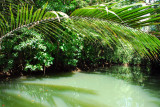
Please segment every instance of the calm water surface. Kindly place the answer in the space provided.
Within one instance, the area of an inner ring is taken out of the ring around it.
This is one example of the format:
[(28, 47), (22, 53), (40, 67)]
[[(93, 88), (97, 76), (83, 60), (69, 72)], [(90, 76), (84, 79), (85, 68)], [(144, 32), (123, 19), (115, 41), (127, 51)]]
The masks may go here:
[[(0, 88), (0, 107), (58, 107), (160, 107), (160, 77), (157, 76), (153, 77), (146, 77), (140, 72), (138, 72), (139, 68), (125, 67), (116, 67), (118, 66), (110, 68), (102, 69), (98, 69), (92, 73), (72, 73), (50, 77), (42, 78), (28, 78), (18, 79), (14, 81), (5, 83), (1, 81)], [(113, 75), (116, 71), (116, 76)], [(112, 75), (110, 73), (108, 72), (112, 72)]]

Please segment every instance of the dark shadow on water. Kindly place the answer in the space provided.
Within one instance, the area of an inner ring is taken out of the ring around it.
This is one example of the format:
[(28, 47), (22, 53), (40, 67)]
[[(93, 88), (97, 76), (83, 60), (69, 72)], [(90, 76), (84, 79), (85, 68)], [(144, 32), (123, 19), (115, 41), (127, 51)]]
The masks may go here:
[(0, 85), (2, 83), (6, 83), (6, 84), (10, 83), (14, 83), (26, 80), (28, 81), (41, 80), (45, 79), (46, 78), (56, 78), (67, 77), (71, 77), (75, 74), (71, 72), (51, 72), (53, 73), (48, 73), (45, 75), (44, 75), (39, 74), (38, 76), (36, 72), (34, 75), (22, 76), (16, 77), (12, 77), (8, 79), (4, 79), (0, 81)]
[(160, 75), (156, 75), (158, 76), (150, 76), (149, 79), (147, 79), (144, 83), (144, 87), (143, 88), (147, 90), (147, 91), (151, 93), (151, 95), (155, 96), (159, 98), (160, 98)]
[[(74, 94), (82, 94), (96, 96), (97, 94), (94, 90), (90, 90), (88, 89), (75, 87), (62, 85), (56, 85), (41, 83), (42, 82), (38, 83), (34, 82), (34, 83), (27, 80), (27, 83), (24, 82), (1, 84), (0, 89), (0, 105), (2, 105), (2, 103), (10, 107), (15, 107), (12, 105), (16, 105), (16, 107), (30, 107), (28, 106), (35, 107), (46, 107), (45, 103), (42, 102), (46, 102), (47, 103), (49, 107), (53, 107), (56, 106), (57, 98), (63, 101), (66, 105), (78, 106), (78, 105), (84, 107), (96, 107), (99, 105), (105, 105), (98, 103), (100, 102), (93, 101), (96, 103), (88, 102), (88, 100), (85, 101), (78, 99), (78, 97), (73, 98)], [(67, 75), (63, 75), (64, 77), (68, 76), (68, 74)], [(64, 93), (68, 93), (69, 94), (64, 94)]]

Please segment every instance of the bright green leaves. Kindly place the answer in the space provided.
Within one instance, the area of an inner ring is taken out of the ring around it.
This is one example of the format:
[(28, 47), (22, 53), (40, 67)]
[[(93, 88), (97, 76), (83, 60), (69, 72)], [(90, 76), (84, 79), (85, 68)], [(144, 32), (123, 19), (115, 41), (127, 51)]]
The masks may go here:
[[(58, 20), (60, 23), (60, 17), (63, 17), (62, 12), (51, 11), (47, 12), (45, 10), (47, 6), (48, 3), (46, 3), (44, 7), (42, 8), (44, 9), (39, 9), (34, 12), (33, 5), (31, 8), (27, 5), (28, 6), (20, 6), (18, 5), (16, 9), (16, 13), (13, 14), (13, 12), (14, 8), (13, 10), (11, 3), (9, 7), (10, 13), (10, 20), (6, 21), (4, 16), (2, 15), (1, 14), (0, 21), (1, 21), (0, 24), (0, 28), (2, 32), (1, 33), (0, 39), (9, 35), (12, 33), (14, 32), (12, 31), (17, 31), (21, 29), (22, 28), (26, 27), (30, 29), (39, 24), (43, 22), (48, 23), (44, 21), (49, 20), (49, 21), (54, 20)], [(5, 23), (7, 24), (4, 24)]]
[[(159, 54), (160, 41), (155, 37), (139, 30), (134, 29), (130, 27), (137, 27), (149, 25), (154, 23), (152, 22), (159, 20), (159, 14), (153, 15), (149, 13), (155, 12), (155, 9), (151, 8), (153, 6), (141, 6), (140, 4), (130, 5), (120, 8), (114, 7), (115, 5), (110, 6), (106, 7), (106, 5), (92, 6), (76, 10), (71, 14), (71, 18), (66, 14), (62, 12), (50, 11), (46, 11), (47, 3), (43, 6), (43, 9), (39, 9), (35, 10), (33, 6), (31, 7), (27, 5), (25, 6), (17, 6), (17, 13), (13, 12), (12, 4), (9, 8), (11, 17), (6, 19), (0, 12), (0, 24), (1, 38), (13, 35), (17, 36), (21, 35), (21, 38), (14, 37), (18, 40), (13, 41), (15, 42), (14, 47), (10, 45), (11, 47), (7, 50), (11, 50), (12, 47), (14, 52), (16, 51), (11, 59), (11, 63), (15, 57), (19, 56), (26, 62), (22, 63), (26, 66), (24, 68), (27, 70), (42, 70), (44, 66), (51, 66), (54, 62), (55, 59), (56, 63), (63, 63), (65, 65), (69, 65), (76, 66), (81, 57), (83, 60), (82, 51), (87, 51), (86, 52), (87, 56), (92, 62), (96, 62), (98, 58), (98, 60), (105, 60), (111, 56), (107, 56), (108, 51), (104, 52), (101, 47), (106, 46), (109, 51), (114, 51), (115, 46), (121, 47), (115, 56), (124, 56), (121, 60), (122, 62), (127, 63), (122, 59), (127, 56), (121, 54), (129, 55), (129, 52), (135, 53), (136, 52), (143, 57), (144, 56), (151, 58), (156, 58), (156, 55)], [(23, 30), (23, 28), (27, 29), (21, 34), (16, 35), (13, 33)], [(85, 49), (85, 42), (90, 42), (94, 46), (89, 46)], [(92, 50), (96, 50), (96, 56), (89, 55)], [(100, 50), (93, 49), (94, 47), (99, 48)], [(9, 51), (5, 50), (5, 53), (11, 53)], [(132, 60), (133, 59), (129, 57), (128, 60)], [(31, 32), (31, 28), (35, 29)], [(43, 34), (46, 38), (42, 38)], [(2, 46), (3, 49), (7, 47)], [(143, 16), (147, 14), (149, 16)], [(61, 60), (63, 62), (57, 62)], [(35, 32), (39, 33), (33, 34)], [(125, 51), (120, 51), (123, 49)], [(29, 32), (29, 34), (25, 33)], [(23, 53), (24, 55), (20, 55)], [(24, 58), (21, 56), (25, 56)]]
[[(48, 42), (50, 41), (45, 42), (43, 37), (44, 36), (32, 30), (30, 30), (24, 29), (22, 34), (18, 36), (21, 36), (24, 40), (25, 38), (25, 41), (21, 40), (19, 44), (14, 46), (14, 50), (19, 56), (17, 57), (20, 57), (20, 53), (22, 53), (26, 56), (23, 56), (24, 61), (22, 62), (26, 64), (23, 66), (25, 66), (24, 70), (30, 70), (32, 71), (43, 70), (44, 65), (46, 67), (47, 67), (51, 66), (53, 63), (54, 58), (50, 55), (54, 53), (56, 48), (55, 47), (55, 46), (50, 43)], [(27, 36), (27, 39), (24, 37)], [(53, 51), (48, 51), (51, 50)]]
[(17, 13), (16, 24), (16, 29), (19, 25), (20, 16), (19, 18), (20, 15), (20, 11), (19, 13), (20, 10), (18, 5)]
[(34, 22), (38, 21), (36, 19), (36, 16), (37, 18), (40, 13), (41, 9), (39, 9), (35, 11), (33, 15), (32, 22), (36, 21)]
[[(74, 23), (76, 27), (75, 28), (79, 29), (85, 36), (89, 38), (92, 37), (96, 38), (96, 35), (104, 41), (108, 46), (112, 48), (112, 44), (117, 44), (117, 45), (121, 44), (120, 40), (121, 41), (127, 45), (127, 44), (131, 44), (131, 45), (139, 55), (144, 56), (144, 55), (150, 58), (156, 58), (157, 54), (159, 54), (158, 50), (159, 50), (160, 45), (160, 41), (155, 37), (139, 30), (136, 30), (129, 27), (137, 28), (145, 26), (160, 24), (155, 22), (159, 20), (158, 14), (155, 15), (154, 13), (157, 9), (151, 8), (155, 5), (145, 6), (141, 6), (144, 4), (140, 3), (134, 4), (126, 6), (124, 6), (120, 8), (115, 7), (116, 3), (112, 6), (108, 5), (107, 7), (104, 5), (99, 5), (86, 7), (79, 9), (75, 10), (71, 15), (71, 16), (75, 23)], [(117, 22), (115, 23), (112, 22)]]
[(8, 23), (3, 15), (0, 13), (0, 25), (1, 33), (0, 31), (1, 35), (2, 35), (2, 34), (7, 32), (9, 24), (8, 26)]
[[(124, 6), (120, 8), (115, 7), (113, 6), (115, 5), (106, 7), (104, 6), (98, 5), (94, 6), (86, 7), (79, 9), (76, 10), (70, 15), (73, 16), (94, 18), (103, 19), (111, 21), (116, 22), (132, 27), (137, 28), (135, 27), (140, 27), (145, 26), (145, 24), (149, 25), (153, 25), (154, 24), (153, 22), (160, 20), (155, 18), (151, 21), (148, 21), (152, 19), (149, 19), (155, 15), (153, 13), (157, 11), (155, 10), (158, 10), (153, 8), (154, 5), (146, 6), (142, 6), (143, 4), (138, 3), (140, 4), (135, 4)], [(148, 15), (148, 17), (144, 16), (147, 15)]]
[(28, 10), (28, 6), (27, 4), (26, 13), (26, 23), (24, 24), (28, 23), (28, 19), (29, 15)]
[(23, 25), (23, 21), (22, 23), (23, 17), (23, 7), (21, 7), (20, 16), (20, 21), (19, 26)]
[[(92, 38), (94, 38), (101, 43), (105, 43), (106, 44), (111, 48), (112, 48), (112, 44), (118, 45), (122, 45), (122, 43), (125, 43), (128, 48), (132, 46), (139, 55), (144, 56), (151, 58), (156, 58), (156, 54), (159, 54), (158, 49), (159, 51), (160, 43), (159, 39), (154, 36), (150, 35), (139, 30), (136, 30), (132, 28), (128, 27), (115, 23), (102, 20), (89, 18), (88, 19), (84, 18), (80, 18), (78, 17), (73, 20), (75, 20), (74, 22), (75, 28), (80, 30), (82, 35), (83, 33), (85, 36), (86, 37), (92, 41)], [(100, 41), (99, 39), (100, 37)]]
[(9, 8), (11, 13), (11, 26), (10, 24), (11, 28), (12, 31), (15, 27), (14, 16), (12, 10), (11, 5), (11, 3)]
[(32, 6), (30, 11), (29, 18), (29, 22), (27, 23), (31, 23), (31, 22), (33, 11), (33, 6)]
[(42, 9), (40, 16), (39, 14), (39, 19), (37, 20), (42, 20), (42, 18), (44, 14), (46, 8), (48, 4), (48, 1), (43, 8), (43, 11)]

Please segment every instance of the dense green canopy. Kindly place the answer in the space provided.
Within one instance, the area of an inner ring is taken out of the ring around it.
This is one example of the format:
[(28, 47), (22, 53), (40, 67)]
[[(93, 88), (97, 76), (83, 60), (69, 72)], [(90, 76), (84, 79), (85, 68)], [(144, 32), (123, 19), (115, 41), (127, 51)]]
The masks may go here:
[[(43, 8), (38, 9), (33, 5), (32, 0), (27, 3), (21, 2), (20, 4), (12, 2), (12, 4), (8, 4), (8, 2), (2, 2), (4, 6), (0, 14), (0, 41), (2, 46), (3, 38), (10, 37), (16, 37), (15, 33), (25, 28), (29, 30), (33, 30), (45, 36), (45, 38), (52, 38), (50, 42), (54, 44), (55, 40), (71, 42), (72, 46), (73, 38), (82, 38), (85, 40), (92, 41), (93, 43), (100, 42), (96, 45), (106, 45), (112, 49), (114, 45), (120, 46), (128, 51), (127, 49), (132, 48), (141, 56), (145, 56), (152, 59), (157, 57), (159, 53), (160, 42), (158, 38), (153, 35), (148, 33), (141, 30), (142, 27), (153, 25), (157, 25), (160, 23), (158, 22), (160, 14), (156, 12), (160, 9), (157, 4), (149, 5), (144, 4), (146, 3), (136, 3), (119, 7), (119, 2), (112, 2), (94, 5), (78, 9), (73, 12), (70, 16), (63, 12), (51, 10), (52, 11), (47, 11), (48, 2), (42, 6)], [(72, 33), (74, 32), (76, 34), (72, 34), (64, 29), (69, 29)], [(122, 44), (126, 44), (127, 50)]]

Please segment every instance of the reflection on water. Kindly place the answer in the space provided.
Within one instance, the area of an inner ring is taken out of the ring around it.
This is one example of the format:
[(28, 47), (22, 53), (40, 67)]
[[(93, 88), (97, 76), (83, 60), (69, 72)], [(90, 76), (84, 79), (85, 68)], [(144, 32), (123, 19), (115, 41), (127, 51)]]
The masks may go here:
[(133, 82), (135, 84), (140, 85), (144, 85), (144, 81), (146, 81), (149, 77), (150, 69), (148, 68), (144, 68), (137, 66), (130, 67), (128, 66), (114, 66), (110, 68), (100, 68), (95, 71), (98, 71), (103, 72), (108, 75), (112, 76), (119, 79), (122, 79), (129, 82)]
[[(113, 72), (119, 72), (119, 78), (121, 74), (123, 78), (127, 74), (132, 75), (128, 72), (132, 72), (135, 76), (128, 76), (126, 80), (135, 80), (131, 77), (138, 79), (141, 74), (137, 75), (135, 70), (130, 68), (117, 67), (113, 67), (109, 69), (100, 69), (93, 73), (75, 73), (68, 76), (59, 76), (44, 78), (30, 79), (22, 80), (20, 79), (11, 83), (1, 83), (0, 88), (0, 106), (13, 107), (159, 107), (160, 97), (160, 87), (156, 87), (159, 85), (160, 80), (158, 77), (156, 80), (152, 78), (146, 79), (145, 77), (141, 83), (143, 82), (143, 86), (135, 85), (120, 79), (118, 79), (108, 74), (108, 72)], [(106, 71), (101, 73), (96, 73), (100, 71)], [(123, 70), (127, 68), (127, 71)], [(154, 83), (151, 82), (154, 81)]]

